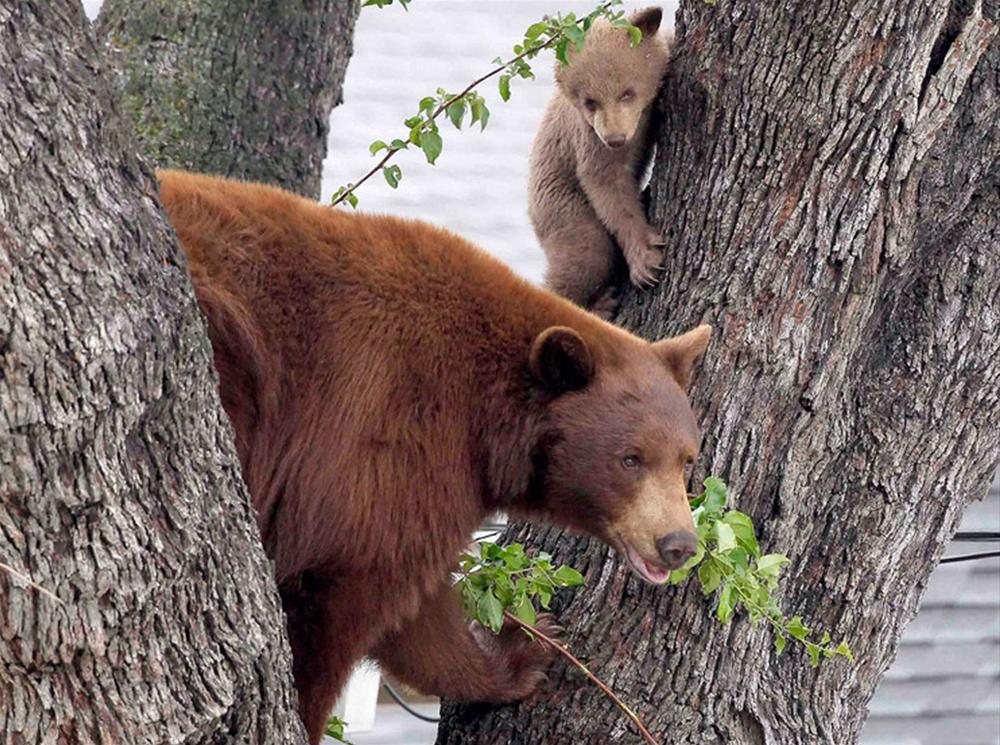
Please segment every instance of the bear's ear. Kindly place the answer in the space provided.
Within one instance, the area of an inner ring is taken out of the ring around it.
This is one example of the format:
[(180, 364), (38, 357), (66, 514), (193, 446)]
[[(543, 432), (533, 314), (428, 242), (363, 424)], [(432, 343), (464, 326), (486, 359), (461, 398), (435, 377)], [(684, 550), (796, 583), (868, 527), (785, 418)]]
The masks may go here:
[(668, 367), (681, 387), (686, 390), (690, 382), (692, 370), (698, 359), (704, 354), (710, 339), (713, 329), (711, 325), (701, 325), (683, 334), (654, 343), (653, 347)]
[(533, 341), (529, 355), (529, 364), (531, 372), (550, 391), (560, 393), (579, 389), (587, 385), (593, 375), (593, 360), (590, 350), (582, 337), (573, 328), (554, 326), (544, 330)]
[(629, 22), (640, 29), (644, 40), (657, 32), (661, 24), (662, 16), (662, 8), (658, 7), (651, 7), (636, 12), (629, 17)]

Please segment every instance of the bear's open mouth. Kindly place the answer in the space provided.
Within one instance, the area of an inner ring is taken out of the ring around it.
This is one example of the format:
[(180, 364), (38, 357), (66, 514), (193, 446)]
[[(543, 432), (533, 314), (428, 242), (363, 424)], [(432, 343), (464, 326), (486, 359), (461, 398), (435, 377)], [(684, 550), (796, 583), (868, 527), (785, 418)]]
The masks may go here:
[(625, 553), (633, 570), (641, 577), (652, 584), (659, 585), (666, 583), (670, 575), (670, 570), (663, 566), (657, 563), (651, 562), (643, 558), (639, 552), (627, 541), (622, 538), (622, 543), (625, 548)]

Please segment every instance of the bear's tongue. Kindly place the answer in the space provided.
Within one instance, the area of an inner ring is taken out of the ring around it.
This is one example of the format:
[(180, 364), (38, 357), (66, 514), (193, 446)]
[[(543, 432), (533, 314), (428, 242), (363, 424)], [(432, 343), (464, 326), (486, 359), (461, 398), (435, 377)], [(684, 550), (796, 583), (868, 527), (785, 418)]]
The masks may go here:
[(639, 575), (652, 584), (663, 584), (669, 579), (670, 571), (656, 564), (646, 560), (630, 545), (626, 542), (627, 556), (633, 568)]

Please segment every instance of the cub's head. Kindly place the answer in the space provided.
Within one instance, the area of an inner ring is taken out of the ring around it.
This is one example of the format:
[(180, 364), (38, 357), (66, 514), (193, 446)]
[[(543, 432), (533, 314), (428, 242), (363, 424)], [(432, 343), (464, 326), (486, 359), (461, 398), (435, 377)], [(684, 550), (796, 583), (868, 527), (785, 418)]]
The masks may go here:
[(642, 31), (642, 41), (637, 47), (631, 48), (628, 31), (613, 27), (603, 19), (595, 22), (588, 32), (582, 50), (577, 50), (571, 44), (568, 54), (569, 65), (556, 67), (556, 78), (559, 88), (580, 112), (606, 146), (615, 148), (625, 146), (636, 133), (642, 114), (655, 97), (667, 67), (669, 51), (667, 42), (657, 35), (662, 15), (662, 8), (655, 7), (636, 12), (628, 20)]
[(590, 344), (577, 332), (567, 327), (550, 327), (536, 337), (530, 351), (530, 366), (534, 376), (552, 397), (547, 404), (547, 427), (538, 454), (543, 482), (536, 507), (550, 520), (599, 537), (626, 557), (637, 574), (651, 583), (660, 584), (695, 552), (696, 538), (686, 488), (690, 467), (699, 454), (700, 434), (685, 392), (694, 365), (708, 344), (712, 327), (704, 325), (684, 334), (652, 344), (617, 329)]

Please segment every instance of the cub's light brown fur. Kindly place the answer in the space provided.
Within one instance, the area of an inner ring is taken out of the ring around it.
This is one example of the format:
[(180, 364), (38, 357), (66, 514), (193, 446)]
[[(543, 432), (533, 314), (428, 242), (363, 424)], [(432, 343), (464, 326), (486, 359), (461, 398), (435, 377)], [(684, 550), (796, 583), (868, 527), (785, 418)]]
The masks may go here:
[[(694, 360), (706, 349), (708, 326), (652, 345), (519, 278), (499, 262), (455, 235), (419, 222), (332, 210), (280, 190), (191, 174), (161, 172), (161, 198), (187, 256), (197, 298), (208, 322), (223, 405), (234, 427), (239, 457), (287, 616), (300, 709), (312, 744), (319, 741), (328, 712), (353, 663), (368, 654), (396, 676), (427, 692), (458, 699), (506, 702), (530, 696), (542, 681), (550, 653), (515, 628), (497, 636), (468, 625), (448, 576), (471, 533), (489, 513), (499, 510), (544, 519), (600, 537), (626, 554), (638, 574), (659, 583), (679, 558), (664, 548), (663, 537), (693, 529), (684, 489), (684, 464), (697, 454), (700, 437), (684, 391)], [(625, 469), (625, 453), (638, 460)]]
[(651, 157), (651, 109), (668, 64), (669, 42), (657, 35), (662, 15), (661, 8), (650, 8), (633, 14), (629, 20), (644, 32), (640, 46), (631, 48), (627, 32), (598, 20), (588, 32), (583, 50), (570, 49), (568, 66), (556, 68), (557, 85), (533, 145), (529, 189), (529, 211), (537, 235), (548, 258), (547, 284), (551, 289), (600, 315), (609, 316), (615, 307), (614, 279), (623, 254), (632, 283), (642, 286), (653, 284), (662, 259), (662, 237), (648, 223), (641, 203), (639, 183)]

